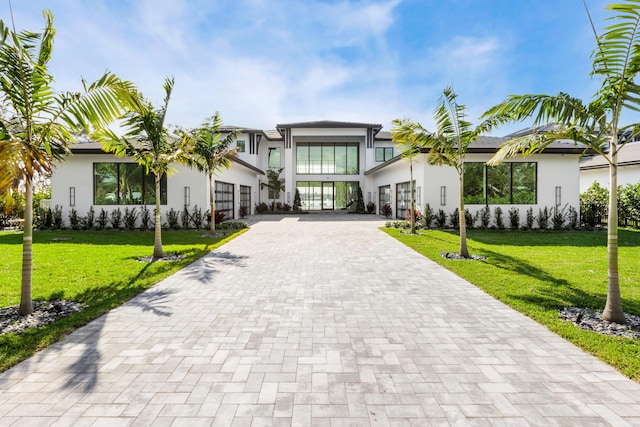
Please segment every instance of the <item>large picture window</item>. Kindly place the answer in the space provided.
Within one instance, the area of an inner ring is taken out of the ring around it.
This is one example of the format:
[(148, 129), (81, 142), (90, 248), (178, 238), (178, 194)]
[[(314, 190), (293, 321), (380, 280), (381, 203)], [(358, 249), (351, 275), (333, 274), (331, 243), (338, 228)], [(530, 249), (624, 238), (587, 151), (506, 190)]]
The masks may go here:
[(356, 200), (359, 186), (358, 182), (341, 181), (331, 182), (309, 181), (298, 181), (295, 188), (300, 192), (301, 206), (301, 210), (346, 210), (352, 207)]
[(234, 218), (234, 186), (233, 184), (217, 181), (215, 183), (215, 208), (216, 212), (224, 213), (224, 218), (225, 220)]
[(296, 168), (297, 174), (348, 175), (355, 175), (359, 174), (359, 144), (355, 143), (298, 143), (296, 147)]
[[(148, 205), (155, 204), (155, 175), (145, 173), (144, 167), (135, 163), (93, 163), (94, 175), (94, 205)], [(167, 177), (163, 176), (160, 183), (160, 204), (167, 205)]]
[(537, 204), (537, 162), (524, 162), (502, 163), (497, 166), (490, 167), (480, 162), (470, 162), (464, 164), (464, 204)]

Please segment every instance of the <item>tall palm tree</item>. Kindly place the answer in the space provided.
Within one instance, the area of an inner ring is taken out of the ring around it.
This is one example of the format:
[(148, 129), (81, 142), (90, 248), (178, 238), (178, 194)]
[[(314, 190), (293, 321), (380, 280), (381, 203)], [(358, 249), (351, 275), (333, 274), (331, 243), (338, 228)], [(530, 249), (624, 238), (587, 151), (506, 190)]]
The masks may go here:
[(232, 159), (237, 153), (237, 148), (232, 148), (231, 145), (237, 138), (240, 134), (240, 130), (234, 130), (224, 134), (219, 131), (223, 123), (218, 111), (214, 116), (205, 120), (199, 129), (194, 132), (193, 152), (188, 164), (207, 174), (209, 183), (209, 197), (211, 217), (210, 226), (210, 233), (215, 234), (215, 198), (214, 175), (224, 168), (227, 169), (231, 166)]
[(400, 150), (401, 157), (409, 160), (410, 184), (410, 211), (409, 215), (410, 233), (415, 235), (415, 224), (416, 220), (415, 215), (416, 208), (415, 203), (415, 188), (413, 176), (413, 165), (415, 157), (421, 153), (421, 147), (420, 143), (417, 139), (417, 134), (413, 131), (416, 124), (405, 118), (404, 120), (396, 119), (392, 121), (392, 140)]
[(558, 140), (573, 140), (603, 156), (609, 164), (610, 180), (608, 223), (608, 288), (606, 305), (602, 316), (604, 320), (617, 323), (625, 322), (620, 292), (618, 266), (618, 245), (617, 182), (618, 154), (626, 142), (631, 140), (640, 133), (640, 124), (620, 126), (620, 117), (625, 110), (640, 111), (640, 87), (635, 81), (640, 68), (640, 1), (627, 0), (622, 3), (608, 5), (607, 9), (613, 12), (609, 19), (614, 22), (605, 28), (602, 35), (596, 35), (597, 46), (592, 55), (593, 61), (592, 74), (600, 79), (601, 85), (588, 104), (563, 92), (556, 95), (512, 95), (503, 102), (487, 111), (483, 116), (491, 126), (523, 120), (530, 117), (534, 117), (534, 127), (543, 126), (541, 131), (505, 142), (490, 163), (497, 164), (508, 158), (519, 154), (528, 155), (541, 152), (551, 143)]
[(101, 127), (121, 116), (133, 87), (131, 83), (121, 80), (111, 73), (106, 73), (94, 83), (88, 84), (83, 80), (83, 91), (78, 93), (60, 93), (53, 90), (53, 78), (47, 67), (52, 55), (52, 48), (55, 31), (51, 12), (44, 9), (45, 27), (40, 33), (12, 30), (0, 19), (0, 98), (6, 108), (5, 117), (0, 117), (0, 195), (9, 192), (16, 179), (25, 183), (25, 210), (23, 242), (21, 299), (19, 309), (20, 316), (33, 313), (32, 290), (33, 185), (35, 180), (52, 172), (56, 161), (62, 160), (69, 151), (68, 145), (75, 140), (73, 135), (92, 126)]
[(101, 142), (105, 151), (112, 152), (118, 156), (131, 156), (141, 165), (145, 167), (145, 172), (154, 174), (155, 190), (155, 217), (153, 258), (159, 259), (164, 257), (162, 246), (160, 205), (161, 201), (161, 183), (162, 177), (171, 175), (177, 171), (173, 165), (176, 162), (187, 163), (191, 148), (190, 144), (191, 140), (185, 135), (170, 131), (165, 125), (166, 112), (174, 84), (173, 78), (166, 78), (164, 83), (165, 97), (162, 105), (157, 109), (139, 93), (135, 95), (137, 101), (131, 111), (125, 115), (122, 126), (126, 130), (122, 136), (116, 135), (111, 129), (102, 129), (93, 135), (94, 139)]
[(432, 165), (444, 165), (453, 167), (459, 175), (459, 212), (460, 256), (468, 259), (469, 255), (466, 238), (466, 223), (464, 201), (464, 161), (470, 144), (474, 142), (488, 127), (486, 123), (473, 128), (470, 122), (465, 119), (465, 106), (457, 103), (457, 95), (450, 86), (443, 90), (441, 98), (434, 112), (434, 117), (436, 125), (436, 132), (430, 132), (423, 128), (420, 124), (407, 121), (402, 124), (401, 132), (411, 135), (418, 145), (428, 149), (427, 162)]

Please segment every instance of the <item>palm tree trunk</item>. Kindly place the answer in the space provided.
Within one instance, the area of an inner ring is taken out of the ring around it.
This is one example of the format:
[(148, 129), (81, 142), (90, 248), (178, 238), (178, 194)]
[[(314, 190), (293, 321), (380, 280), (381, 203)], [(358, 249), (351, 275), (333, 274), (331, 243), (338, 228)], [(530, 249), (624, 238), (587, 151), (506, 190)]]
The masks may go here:
[(32, 247), (33, 227), (32, 194), (32, 185), (30, 179), (26, 179), (25, 206), (23, 240), (22, 267), (21, 299), (19, 309), (19, 315), (24, 316), (33, 313), (32, 298)]
[(461, 172), (459, 175), (459, 222), (460, 244), (460, 249), (459, 253), (461, 257), (469, 258), (469, 254), (467, 246), (466, 235), (466, 219), (464, 211), (464, 198), (463, 194), (464, 186), (463, 174)]
[(209, 176), (210, 202), (210, 210), (211, 214), (210, 227), (210, 232), (213, 236), (215, 233), (215, 196), (214, 183), (213, 178), (211, 173)]
[(622, 304), (619, 284), (618, 267), (618, 233), (617, 190), (617, 153), (618, 149), (617, 144), (617, 136), (613, 135), (611, 143), (611, 163), (609, 167), (610, 177), (609, 202), (607, 243), (608, 253), (608, 288), (606, 305), (602, 315), (603, 320), (621, 324), (625, 324), (625, 319)]
[(156, 198), (155, 215), (154, 238), (154, 243), (153, 258), (162, 258), (164, 257), (162, 245), (161, 226), (160, 197), (161, 199), (160, 182), (161, 178), (157, 173), (155, 176), (155, 188)]

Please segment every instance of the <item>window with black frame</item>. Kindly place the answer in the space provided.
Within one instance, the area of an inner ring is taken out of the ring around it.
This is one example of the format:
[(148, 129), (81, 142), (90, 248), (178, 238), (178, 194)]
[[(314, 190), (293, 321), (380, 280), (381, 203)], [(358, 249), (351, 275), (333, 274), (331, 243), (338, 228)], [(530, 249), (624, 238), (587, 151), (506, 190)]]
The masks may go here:
[[(407, 219), (407, 210), (409, 210), (411, 206), (411, 187), (410, 182), (404, 182), (396, 185), (396, 217), (400, 219)], [(415, 180), (414, 182), (414, 190), (415, 188)]]
[[(94, 198), (93, 205), (148, 205), (155, 204), (155, 175), (145, 173), (144, 167), (136, 163), (93, 163)], [(167, 205), (167, 177), (163, 176), (160, 182), (160, 204)]]
[(537, 204), (537, 162), (509, 162), (494, 166), (489, 166), (481, 162), (469, 162), (464, 164), (464, 204)]
[(234, 219), (234, 185), (232, 184), (219, 181), (215, 181), (215, 208), (217, 214), (222, 213), (224, 214), (224, 219)]
[(375, 150), (375, 161), (378, 162), (384, 162), (392, 159), (393, 157), (393, 147), (376, 147)]

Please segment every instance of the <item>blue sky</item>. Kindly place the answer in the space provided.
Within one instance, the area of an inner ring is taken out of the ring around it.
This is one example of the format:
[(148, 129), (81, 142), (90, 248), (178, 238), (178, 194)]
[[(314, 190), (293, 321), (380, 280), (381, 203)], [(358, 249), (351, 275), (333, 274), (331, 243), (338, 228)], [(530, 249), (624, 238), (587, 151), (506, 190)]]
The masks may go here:
[[(43, 27), (42, 8), (53, 11), (57, 32), (50, 69), (55, 77), (57, 90), (78, 90), (80, 77), (93, 81), (107, 69), (135, 83), (147, 98), (158, 104), (163, 97), (162, 86), (165, 76), (175, 77), (175, 87), (168, 111), (168, 123), (186, 127), (196, 126), (218, 110), (226, 124), (272, 130), (279, 123), (318, 120), (335, 120), (380, 123), (389, 131), (392, 119), (408, 117), (432, 128), (432, 112), (444, 87), (452, 84), (475, 124), (482, 112), (513, 94), (567, 92), (588, 101), (600, 84), (589, 76), (594, 38), (582, 0), (464, 0), (278, 1), (254, 0), (12, 0), (16, 29), (38, 30)], [(606, 25), (605, 0), (586, 0), (597, 28)], [(0, 18), (10, 23), (8, 0), (0, 0)], [(520, 124), (495, 130), (494, 135), (503, 135), (526, 125)]]

